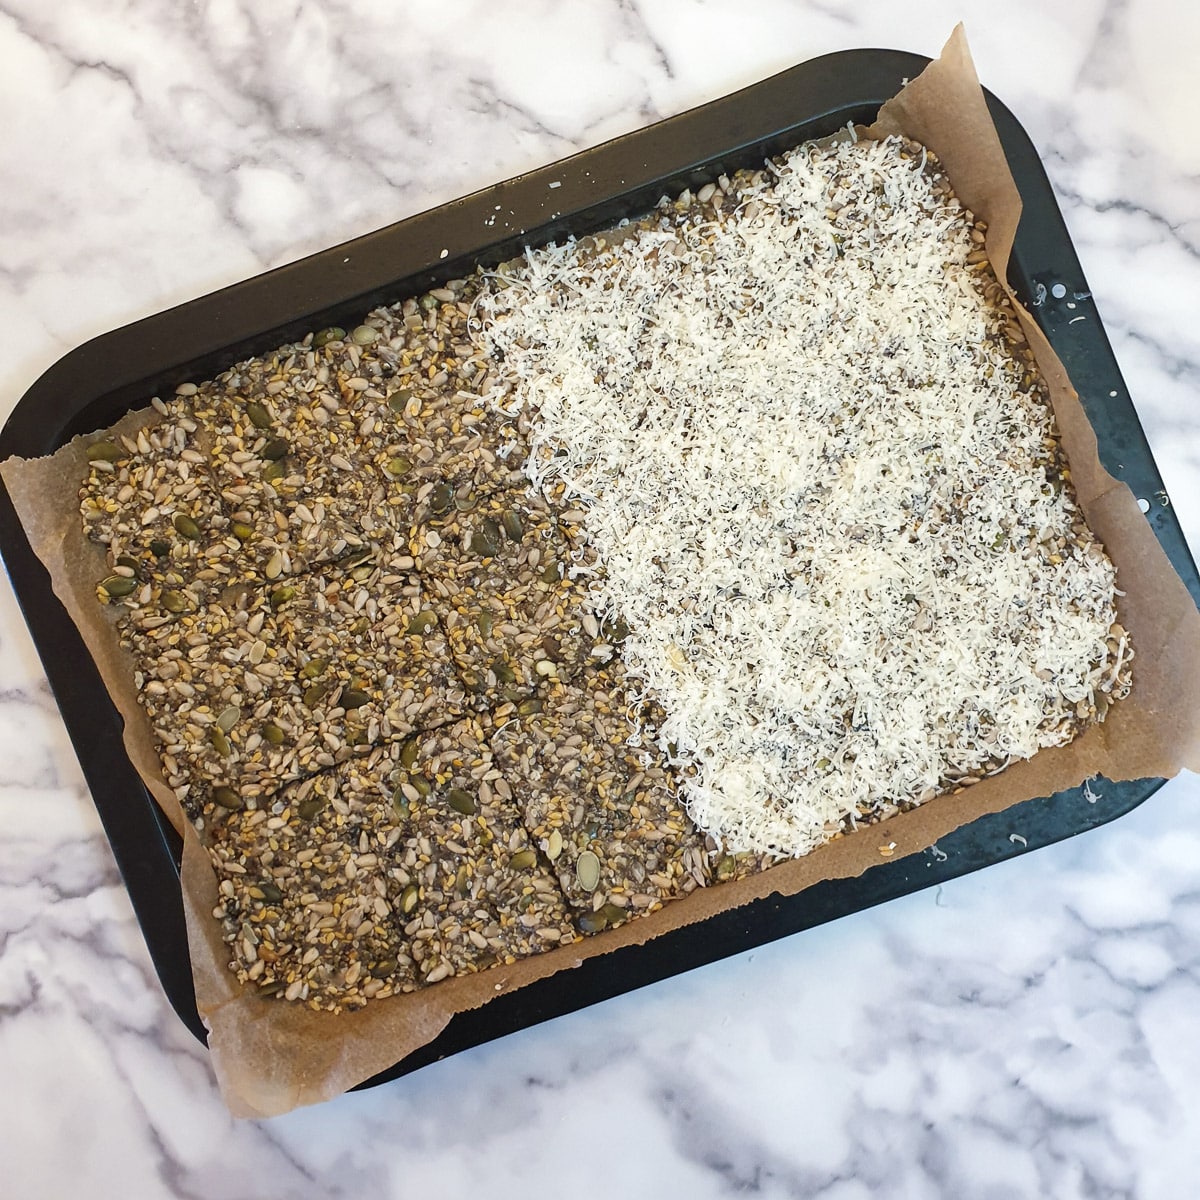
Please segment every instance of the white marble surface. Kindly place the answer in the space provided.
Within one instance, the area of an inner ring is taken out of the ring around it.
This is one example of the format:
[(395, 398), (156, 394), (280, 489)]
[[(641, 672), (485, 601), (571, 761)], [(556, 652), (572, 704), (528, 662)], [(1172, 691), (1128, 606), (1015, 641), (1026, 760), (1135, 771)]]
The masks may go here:
[[(464, 1054), (395, 1084), (265, 1123), (232, 1122), (220, 1103), (206, 1058), (165, 1002), (16, 604), (7, 586), (0, 598), (0, 1164), (6, 1196), (175, 1197), (509, 1195), (928, 1197), (1192, 1197), (1200, 1183), (1200, 785), (1185, 775), (1121, 821), (1088, 835)], [(688, 107), (825, 51), (873, 44), (935, 53), (964, 9), (981, 77), (1022, 119), (1044, 156), (1124, 372), (1192, 546), (1200, 550), (1200, 138), (1180, 118), (1200, 105), (1200, 9), (1168, 0), (1012, 0), (1004, 6), (833, 0), (597, 0), (587, 3), (381, 5), (341, 0), (283, 6), (228, 0), (169, 5), (140, 0), (0, 0), (0, 416), (58, 356), (94, 334)]]

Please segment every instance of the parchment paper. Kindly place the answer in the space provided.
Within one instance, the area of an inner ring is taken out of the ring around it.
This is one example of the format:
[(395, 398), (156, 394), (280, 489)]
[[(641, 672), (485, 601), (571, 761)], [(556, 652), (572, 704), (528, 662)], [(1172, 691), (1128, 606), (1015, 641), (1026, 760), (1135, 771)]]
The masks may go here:
[[(107, 573), (101, 549), (84, 538), (74, 500), (87, 468), (80, 439), (41, 461), (11, 459), (0, 467), (33, 548), (49, 570), (56, 594), (80, 628), (126, 725), (125, 740), (131, 759), (185, 840), (182, 883), (198, 1008), (210, 1032), (212, 1061), (225, 1099), (234, 1114), (261, 1118), (325, 1100), (388, 1067), (436, 1036), (454, 1013), (623, 945), (637, 943), (771, 893), (793, 894), (821, 879), (855, 876), (881, 862), (880, 843), (895, 843), (894, 858), (920, 852), (964, 823), (1034, 797), (1049, 795), (1100, 773), (1114, 780), (1175, 775), (1183, 767), (1200, 768), (1200, 616), (1127, 487), (1106, 474), (1098, 459), (1094, 434), (1058, 359), (1031, 318), (1016, 308), (1049, 386), (1081, 507), (1118, 567), (1119, 613), (1136, 649), (1133, 694), (1069, 746), (1046, 751), (966, 790), (852, 835), (758, 876), (700, 891), (623, 927), (505, 968), (440, 983), (419, 993), (377, 1001), (354, 1013), (328, 1014), (258, 997), (237, 984), (212, 911), (217, 899), (216, 880), (206, 853), (161, 775), (148, 721), (137, 702), (130, 663), (118, 644), (109, 612), (95, 600), (95, 583)], [(960, 26), (937, 61), (885, 105), (866, 137), (903, 132), (938, 153), (960, 199), (989, 224), (987, 247), (998, 278), (1003, 281), (1021, 207)], [(134, 429), (154, 419), (153, 409), (126, 416), (118, 429)]]

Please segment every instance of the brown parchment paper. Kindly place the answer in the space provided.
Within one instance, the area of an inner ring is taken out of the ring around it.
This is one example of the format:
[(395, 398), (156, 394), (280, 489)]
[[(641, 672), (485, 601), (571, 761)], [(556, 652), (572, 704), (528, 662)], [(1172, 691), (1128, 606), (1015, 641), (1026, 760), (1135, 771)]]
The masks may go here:
[[(1133, 694), (1070, 746), (1045, 751), (957, 795), (947, 796), (749, 879), (694, 893), (637, 922), (514, 965), (440, 983), (416, 994), (377, 1001), (352, 1014), (318, 1013), (244, 992), (226, 965), (228, 956), (211, 913), (217, 899), (216, 880), (206, 853), (161, 775), (147, 719), (137, 702), (130, 663), (119, 646), (109, 612), (95, 600), (95, 582), (107, 574), (101, 548), (83, 538), (74, 498), (87, 469), (80, 439), (41, 461), (8, 460), (0, 468), (33, 548), (49, 571), (57, 595), (79, 627), (125, 723), (125, 743), (132, 761), (185, 840), (182, 885), (198, 1008), (210, 1032), (211, 1057), (223, 1095), (235, 1115), (261, 1118), (330, 1098), (391, 1065), (438, 1035), (453, 1014), (625, 944), (638, 943), (771, 893), (793, 894), (822, 879), (855, 876), (881, 861), (880, 844), (894, 843), (894, 857), (917, 853), (966, 822), (1034, 797), (1048, 795), (1101, 773), (1112, 780), (1175, 775), (1184, 766), (1200, 770), (1200, 616), (1127, 487), (1108, 476), (1098, 460), (1095, 436), (1060, 363), (1033, 321), (1017, 309), (1048, 383), (1081, 507), (1118, 568), (1119, 612), (1136, 648)], [(998, 278), (1003, 281), (1021, 207), (960, 26), (937, 60), (884, 107), (865, 137), (904, 133), (937, 152), (960, 199), (989, 223), (987, 247)], [(126, 432), (155, 420), (153, 409), (125, 417), (117, 428)]]

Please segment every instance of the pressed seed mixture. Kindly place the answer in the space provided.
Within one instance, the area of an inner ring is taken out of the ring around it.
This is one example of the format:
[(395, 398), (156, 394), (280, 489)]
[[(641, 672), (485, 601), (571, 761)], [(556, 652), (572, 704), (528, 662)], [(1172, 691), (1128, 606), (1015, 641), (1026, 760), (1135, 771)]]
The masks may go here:
[[(908, 142), (802, 149), (669, 202), (619, 234), (530, 252), (523, 262), (447, 285), (177, 390), (135, 436), (95, 438), (79, 500), (84, 529), (109, 555), (96, 595), (114, 610), (170, 784), (210, 851), (232, 970), (263, 995), (330, 1009), (354, 1006), (575, 941), (959, 787), (1073, 735), (1128, 690), (1131, 649), (1113, 613), (1113, 568), (1076, 510), (1042, 382), (982, 247), (985, 229), (953, 199), (934, 157)], [(989, 705), (929, 698), (937, 674)], [(976, 597), (999, 577), (1024, 581), (990, 608)], [(975, 605), (980, 633), (964, 642), (961, 611)]]

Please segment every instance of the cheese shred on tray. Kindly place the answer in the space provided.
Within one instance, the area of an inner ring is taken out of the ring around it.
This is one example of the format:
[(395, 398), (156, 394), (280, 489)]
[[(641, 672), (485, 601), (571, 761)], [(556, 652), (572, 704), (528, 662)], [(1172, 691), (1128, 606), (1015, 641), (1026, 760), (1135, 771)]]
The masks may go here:
[(504, 404), (531, 417), (530, 480), (576, 506), (588, 550), (576, 570), (598, 570), (604, 611), (628, 624), (624, 660), (664, 710), (658, 735), (681, 769), (688, 810), (699, 826), (734, 850), (801, 856), (847, 827), (901, 810), (1070, 739), (1126, 688), (1130, 651), (1114, 611), (1114, 569), (1075, 505), (1046, 390), (983, 250), (985, 229), (953, 196), (933, 155), (908, 142), (845, 140), (828, 147), (804, 146), (729, 184), (661, 204), (652, 218), (613, 234), (530, 251), (480, 303), (480, 330), (512, 381)]

